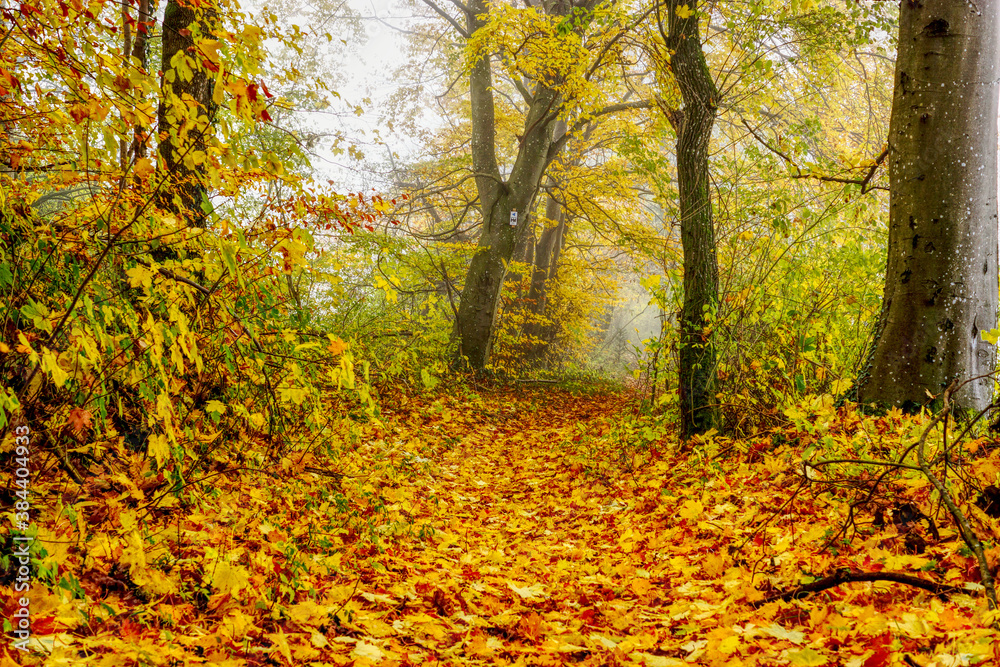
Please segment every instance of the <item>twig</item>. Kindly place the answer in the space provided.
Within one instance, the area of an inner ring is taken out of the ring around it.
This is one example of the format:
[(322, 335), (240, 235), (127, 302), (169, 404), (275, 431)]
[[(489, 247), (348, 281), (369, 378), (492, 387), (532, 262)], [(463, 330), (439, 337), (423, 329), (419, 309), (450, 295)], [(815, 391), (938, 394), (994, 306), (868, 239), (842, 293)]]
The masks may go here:
[(996, 610), (998, 605), (993, 577), (981, 543), (967, 518), (952, 498), (946, 486), (934, 473), (926, 461), (924, 449), (927, 436), (938, 421), (942, 421), (951, 410), (950, 398), (958, 383), (954, 380), (943, 393), (943, 409), (928, 425), (919, 439), (916, 451), (918, 464), (921, 470), (938, 492), (941, 500), (948, 509), (960, 531), (962, 538), (976, 557), (981, 577), (981, 582), (985, 590), (990, 609)]

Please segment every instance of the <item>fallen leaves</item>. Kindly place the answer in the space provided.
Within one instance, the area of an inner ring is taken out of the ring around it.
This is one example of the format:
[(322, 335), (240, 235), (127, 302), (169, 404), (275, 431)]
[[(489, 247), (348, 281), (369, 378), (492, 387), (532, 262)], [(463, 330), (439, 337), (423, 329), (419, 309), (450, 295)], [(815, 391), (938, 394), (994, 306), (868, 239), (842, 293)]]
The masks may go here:
[[(336, 467), (348, 471), (342, 492), (303, 468), (305, 458), (289, 457), (277, 477), (213, 477), (213, 485), (150, 509), (162, 481), (151, 474), (149, 461), (94, 479), (74, 521), (47, 519), (44, 548), (58, 554), (61, 579), (36, 583), (32, 599), (47, 600), (49, 627), (39, 622), (33, 657), (7, 657), (28, 665), (71, 660), (76, 664), (368, 665), (487, 664), (558, 665), (778, 665), (880, 667), (903, 664), (901, 654), (921, 665), (988, 664), (997, 645), (978, 597), (957, 594), (945, 601), (913, 588), (885, 582), (840, 584), (800, 600), (767, 602), (767, 596), (818, 580), (829, 571), (899, 572), (961, 586), (969, 561), (946, 530), (920, 554), (906, 553), (900, 530), (924, 530), (924, 520), (892, 523), (832, 552), (821, 546), (845, 515), (833, 496), (794, 494), (798, 484), (780, 485), (794, 452), (762, 451), (759, 465), (735, 457), (707, 465), (703, 453), (667, 455), (640, 452), (623, 466), (610, 436), (624, 402), (618, 396), (564, 397), (540, 392), (527, 395), (501, 393), (460, 400), (448, 397), (388, 414), (368, 425), (359, 447), (345, 452)], [(38, 555), (41, 569), (54, 567), (53, 556)], [(307, 461), (325, 465), (314, 452)]]

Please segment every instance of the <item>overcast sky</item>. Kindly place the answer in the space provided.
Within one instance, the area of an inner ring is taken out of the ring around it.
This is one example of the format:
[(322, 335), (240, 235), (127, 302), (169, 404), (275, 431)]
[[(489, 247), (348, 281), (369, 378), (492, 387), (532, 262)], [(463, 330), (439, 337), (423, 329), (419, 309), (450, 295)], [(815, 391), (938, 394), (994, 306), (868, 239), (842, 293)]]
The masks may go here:
[[(402, 156), (414, 150), (407, 137), (389, 133), (380, 120), (385, 100), (395, 91), (397, 84), (391, 76), (403, 63), (402, 53), (405, 48), (405, 34), (398, 29), (405, 27), (412, 10), (397, 0), (346, 0), (351, 9), (362, 18), (366, 39), (360, 43), (354, 39), (348, 39), (342, 58), (331, 75), (330, 85), (347, 105), (363, 107), (364, 113), (360, 116), (350, 114), (337, 117), (309, 116), (307, 122), (318, 130), (327, 127), (341, 131), (358, 142), (358, 146), (370, 158), (385, 162), (388, 148), (375, 144), (377, 136)], [(370, 176), (359, 172), (360, 165), (346, 155), (333, 156), (325, 145), (314, 165), (324, 178), (333, 178), (338, 184), (338, 190), (355, 189), (369, 184)]]

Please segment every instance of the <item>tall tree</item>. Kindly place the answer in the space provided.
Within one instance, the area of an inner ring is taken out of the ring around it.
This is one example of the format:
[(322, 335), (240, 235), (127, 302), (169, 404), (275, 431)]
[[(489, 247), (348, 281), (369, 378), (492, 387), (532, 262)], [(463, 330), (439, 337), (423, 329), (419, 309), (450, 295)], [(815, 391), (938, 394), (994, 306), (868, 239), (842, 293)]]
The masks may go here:
[[(995, 327), (998, 290), (997, 125), (1000, 66), (1000, 1), (969, 3), (950, 0), (902, 0), (889, 139), (890, 204), (888, 250), (883, 303), (869, 362), (859, 380), (859, 400), (915, 410), (954, 380), (965, 380), (994, 371), (994, 351), (981, 339), (981, 332)], [(992, 401), (992, 379), (984, 378), (967, 384), (954, 400), (964, 410), (981, 410)]]
[[(453, 0), (461, 15), (457, 19), (431, 0), (423, 1), (442, 17), (469, 43), (472, 63), (469, 72), (471, 159), (483, 224), (477, 246), (464, 281), (456, 322), (461, 354), (476, 373), (487, 369), (500, 296), (510, 261), (521, 237), (529, 233), (531, 213), (545, 170), (573, 136), (597, 118), (610, 113), (649, 106), (648, 100), (586, 108), (586, 117), (576, 119), (561, 138), (554, 134), (555, 123), (599, 96), (592, 95), (594, 78), (608, 75), (607, 63), (617, 55), (615, 45), (632, 28), (611, 17), (613, 4), (603, 6), (608, 13), (598, 29), (590, 29), (601, 1), (531, 0), (524, 9), (478, 0), (466, 3)], [(505, 67), (519, 72), (509, 81), (526, 108), (515, 157), (509, 167), (500, 165), (497, 146), (497, 105), (493, 60), (498, 49)], [(520, 44), (491, 45), (491, 31), (503, 31), (513, 17), (518, 22)]]
[(684, 299), (680, 322), (679, 378), (682, 437), (705, 432), (719, 425), (719, 415), (714, 389), (716, 353), (713, 345), (710, 315), (718, 303), (718, 272), (710, 186), (708, 150), (719, 102), (719, 94), (702, 50), (697, 0), (666, 0), (666, 27), (662, 13), (658, 12), (658, 26), (669, 56), (669, 65), (680, 91), (683, 103), (682, 108), (666, 110), (677, 136), (676, 151), (684, 273), (683, 278)]

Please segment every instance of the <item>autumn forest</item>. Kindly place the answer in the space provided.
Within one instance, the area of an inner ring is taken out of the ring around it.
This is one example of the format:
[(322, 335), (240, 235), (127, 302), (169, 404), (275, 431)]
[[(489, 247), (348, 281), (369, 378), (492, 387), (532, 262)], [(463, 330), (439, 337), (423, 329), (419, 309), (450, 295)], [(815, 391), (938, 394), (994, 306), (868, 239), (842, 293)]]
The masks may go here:
[(0, 0), (0, 665), (285, 667), (474, 665), (950, 667), (1000, 664), (1000, 377), (998, 373), (998, 115), (1000, 108), (1000, 0), (244, 0)]

